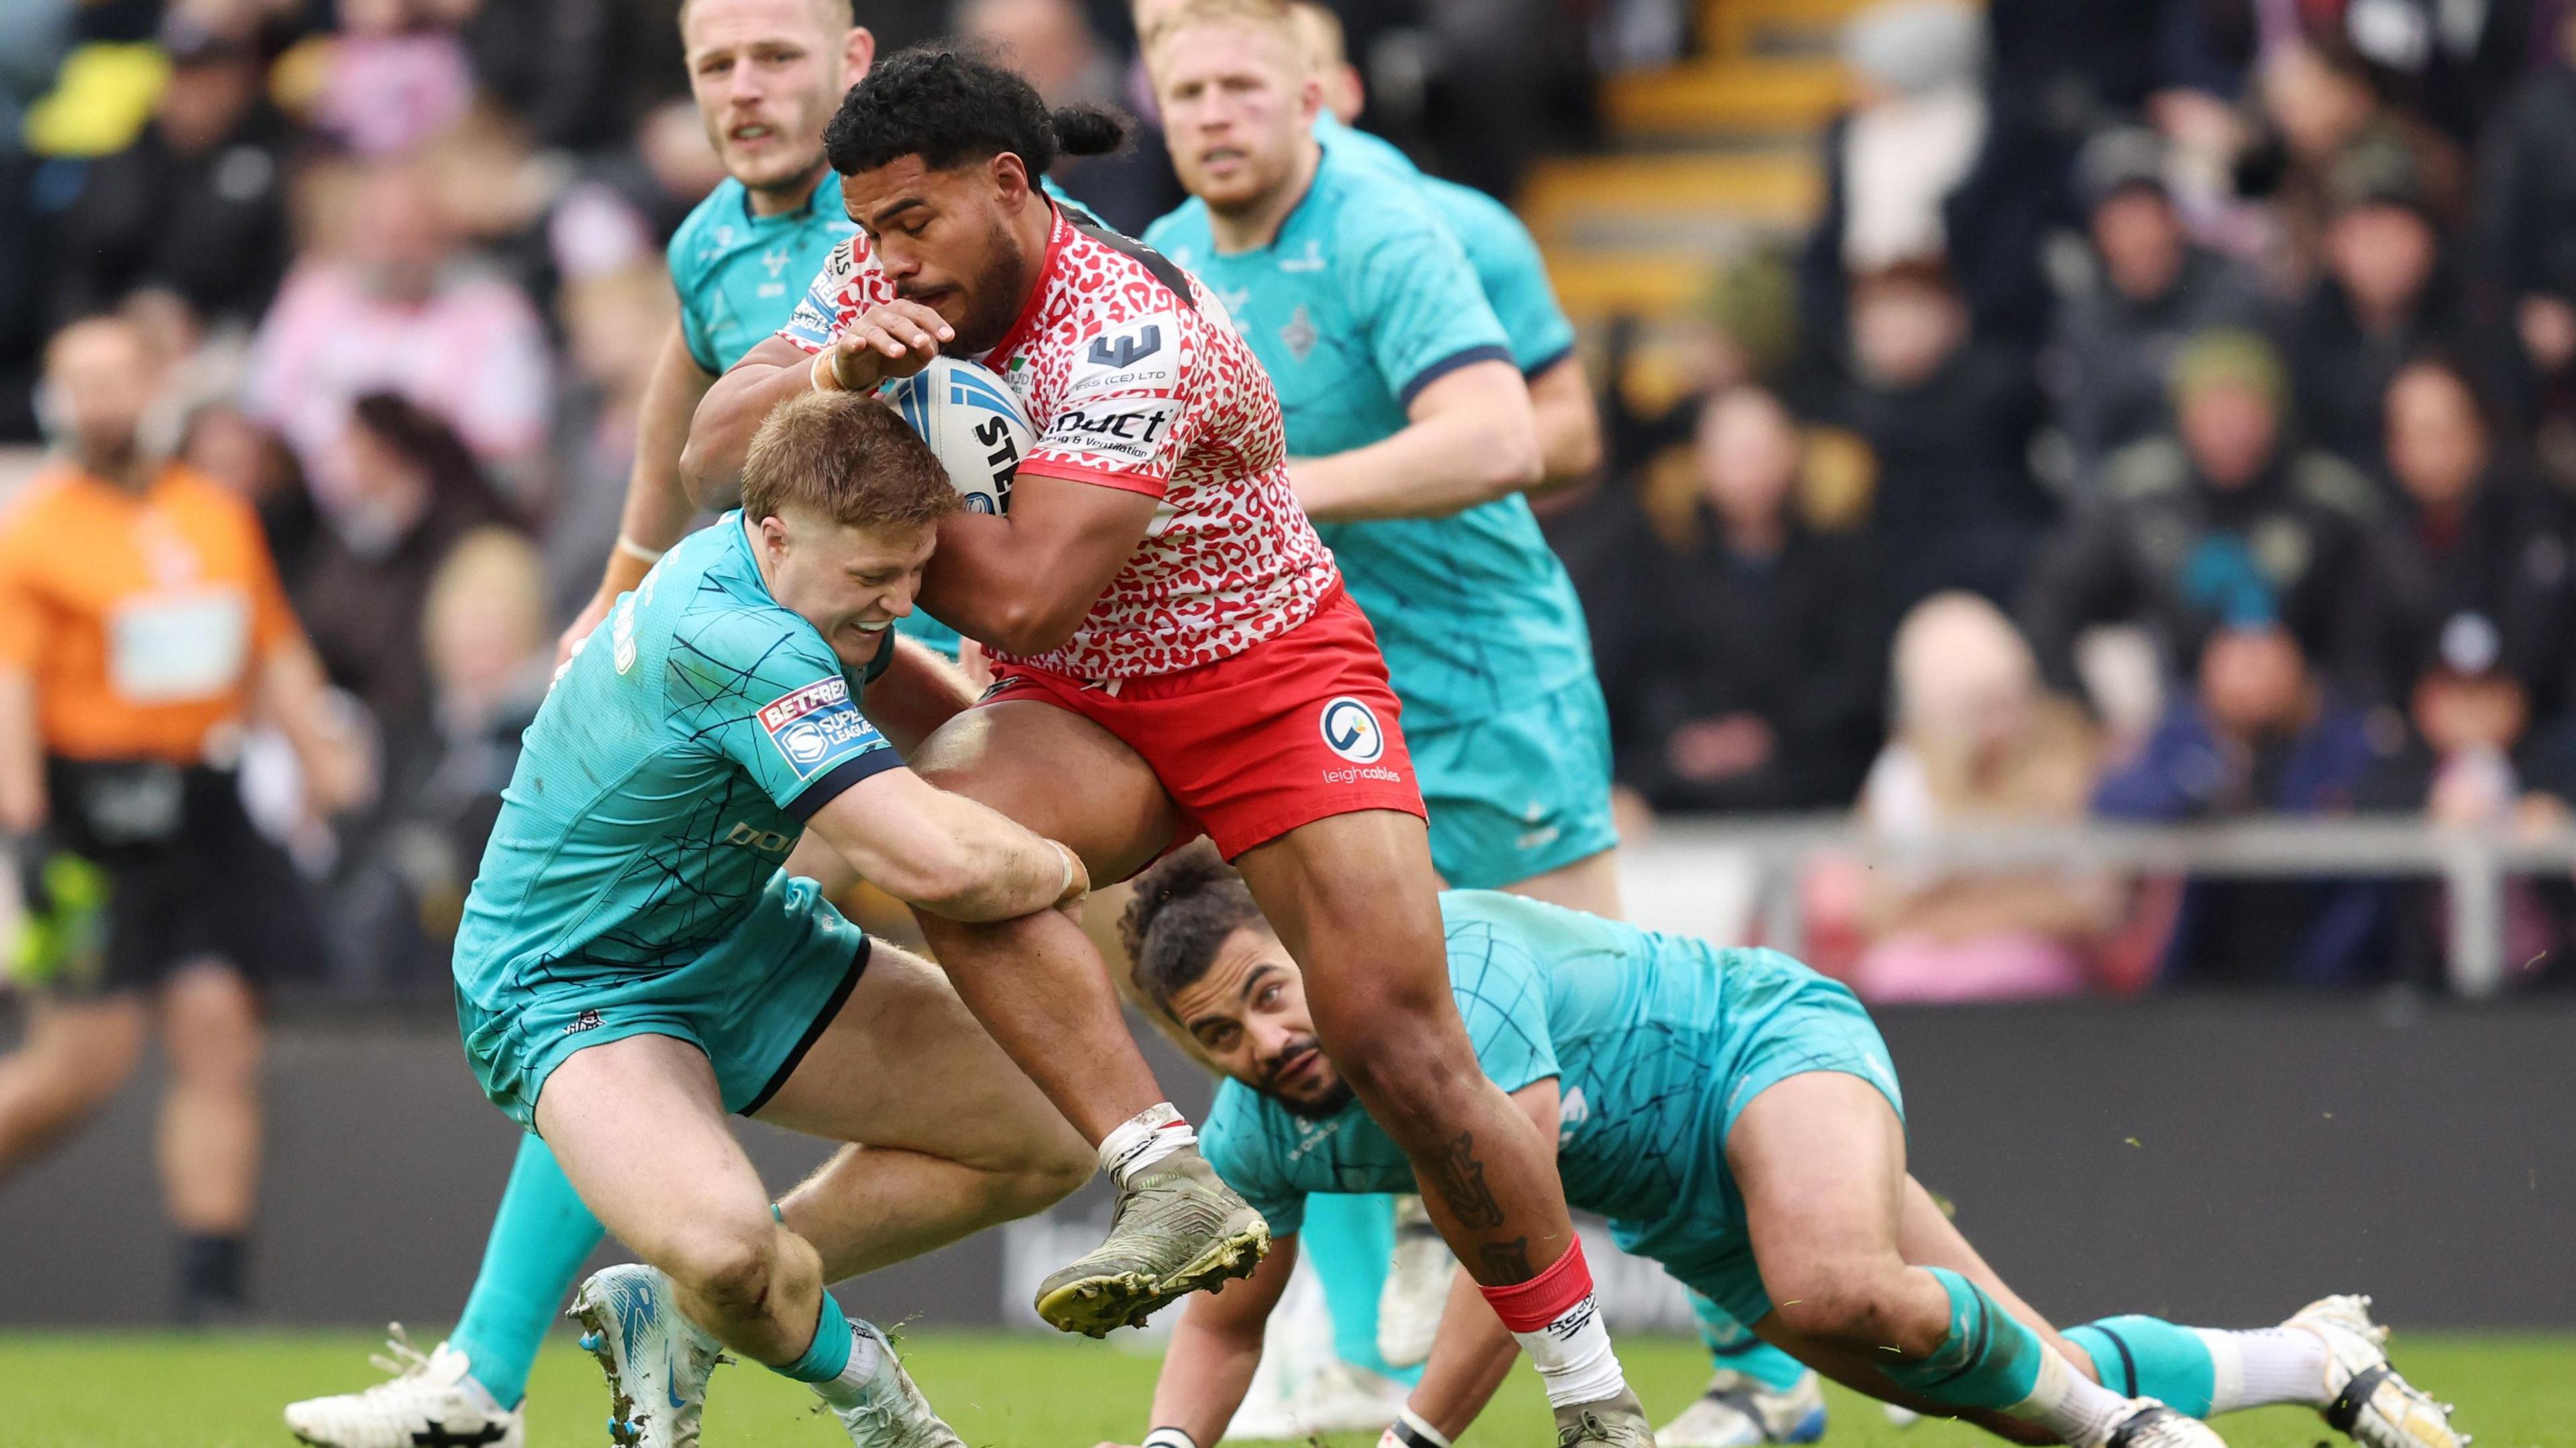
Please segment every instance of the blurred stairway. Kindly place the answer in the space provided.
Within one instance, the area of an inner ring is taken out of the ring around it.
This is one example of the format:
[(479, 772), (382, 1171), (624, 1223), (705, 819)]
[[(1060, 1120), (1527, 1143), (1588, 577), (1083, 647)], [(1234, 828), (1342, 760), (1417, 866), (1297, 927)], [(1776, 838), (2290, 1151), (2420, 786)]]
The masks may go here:
[(1720, 262), (1762, 240), (1803, 234), (1820, 204), (1817, 132), (1847, 101), (1847, 80), (1835, 54), (1841, 26), (1875, 0), (1700, 0), (1702, 53), (1666, 70), (1625, 76), (1607, 82), (1602, 103), (1612, 145), (1610, 154), (1545, 160), (1532, 173), (1517, 204), (1544, 248), (1562, 299), (1580, 322), (1621, 313), (1656, 315), (1697, 301)]

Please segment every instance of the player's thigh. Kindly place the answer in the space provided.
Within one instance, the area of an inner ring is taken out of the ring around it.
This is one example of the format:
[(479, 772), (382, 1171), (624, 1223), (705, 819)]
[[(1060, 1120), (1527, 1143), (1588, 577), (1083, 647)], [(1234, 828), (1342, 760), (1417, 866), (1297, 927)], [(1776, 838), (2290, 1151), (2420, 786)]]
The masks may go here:
[(731, 1132), (712, 1066), (697, 1045), (671, 1036), (638, 1033), (568, 1055), (545, 1077), (534, 1112), (538, 1130), (578, 1194), (604, 1225), (647, 1260), (666, 1267), (696, 1251), (722, 1252), (723, 1245), (707, 1239), (751, 1232), (767, 1220), (768, 1195), (758, 1174)]
[(1624, 907), (1620, 892), (1615, 848), (1501, 887), (1505, 892), (1613, 919), (1624, 918)]
[(911, 766), (935, 786), (985, 803), (1036, 832), (1074, 847), (1095, 879), (1120, 880), (1142, 868), (1171, 843), (1181, 828), (1180, 814), (1145, 760), (1103, 726), (1050, 703), (1021, 699), (982, 705), (956, 716), (924, 742)]
[(1059, 1167), (1088, 1171), (1093, 1151), (975, 1020), (940, 969), (899, 949), (874, 941), (868, 964), (839, 1011), (784, 1085), (758, 1113), (758, 1119), (826, 1138), (915, 1151), (996, 1172)]
[(201, 957), (172, 972), (161, 994), (164, 1049), (174, 1074), (186, 1080), (246, 1085), (256, 1071), (263, 1051), (263, 1032), (257, 993), (249, 981), (228, 962)]
[(147, 998), (141, 991), (117, 991), (93, 996), (36, 996), (22, 1045), (13, 1056), (0, 1059), (9, 1069), (7, 1074), (25, 1091), (66, 1111), (86, 1110), (116, 1093), (135, 1068), (151, 1027)]
[(1437, 876), (1433, 870), (1423, 820), (1398, 810), (1365, 810), (1324, 817), (1247, 851), (1234, 861), (1270, 924), (1302, 968), (1319, 1032), (1328, 1043), (1382, 1030), (1413, 1029), (1425, 1020), (1446, 1018), (1449, 1034), (1464, 1042), (1450, 993)]
[(1783, 1078), (1757, 1094), (1740, 1111), (1726, 1134), (1725, 1161), (1744, 1203), (1746, 1226), (1764, 1282), (1775, 1303), (1794, 1300), (1819, 1306), (1865, 1292), (1903, 1263), (1899, 1247), (1907, 1184), (1903, 1125), (1884, 1094), (1859, 1076), (1831, 1071), (1809, 1071)]

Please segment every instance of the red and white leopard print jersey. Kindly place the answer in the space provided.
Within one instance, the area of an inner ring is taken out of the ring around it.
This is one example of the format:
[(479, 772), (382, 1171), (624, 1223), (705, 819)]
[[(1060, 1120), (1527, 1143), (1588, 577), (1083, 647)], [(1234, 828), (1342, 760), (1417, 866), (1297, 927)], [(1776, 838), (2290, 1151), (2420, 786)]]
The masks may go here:
[[(1283, 420), (1270, 379), (1211, 292), (1160, 254), (1058, 208), (1038, 291), (1003, 342), (978, 361), (1007, 380), (1041, 434), (1018, 471), (1146, 493), (1161, 500), (1143, 541), (1064, 646), (1021, 662), (1078, 679), (1108, 679), (1159, 675), (1230, 658), (1305, 621), (1338, 584), (1337, 567), (1290, 490)], [(781, 336), (811, 354), (893, 292), (861, 233), (837, 246)]]

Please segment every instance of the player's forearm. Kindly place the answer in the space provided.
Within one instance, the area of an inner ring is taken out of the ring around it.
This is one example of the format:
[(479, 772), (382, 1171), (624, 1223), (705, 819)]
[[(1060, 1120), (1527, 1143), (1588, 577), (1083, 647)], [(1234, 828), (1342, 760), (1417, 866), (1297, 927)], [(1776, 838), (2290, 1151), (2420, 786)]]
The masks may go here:
[(23, 670), (0, 671), (0, 827), (22, 832), (42, 824), (46, 814), (43, 756), (33, 675)]
[(666, 551), (683, 537), (703, 500), (708, 507), (731, 497), (693, 499), (681, 478), (681, 458), (690, 436), (694, 412), (718, 379), (699, 368), (675, 325), (648, 381), (639, 408), (635, 454), (621, 517), (621, 536), (644, 551)]
[[(1316, 522), (1447, 517), (1539, 483), (1544, 465), (1538, 430), (1517, 375), (1477, 387), (1475, 394), (1423, 414), (1402, 431), (1378, 443), (1333, 456), (1292, 463), (1292, 481), (1301, 504)], [(1480, 364), (1508, 373), (1507, 363)]]
[(947, 918), (973, 923), (1010, 919), (1040, 911), (1087, 891), (1089, 882), (1077, 857), (987, 806), (935, 788), (907, 769), (885, 769), (842, 792), (815, 814), (810, 825), (864, 877), (904, 902)]
[(299, 637), (272, 650), (262, 664), (258, 690), (262, 712), (285, 737), (296, 756), (312, 800), (327, 811), (354, 805), (366, 790), (359, 743), (331, 710), (326, 674), (312, 648)]
[(712, 384), (693, 412), (679, 464), (679, 479), (692, 498), (731, 497), (738, 489), (741, 472), (752, 439), (772, 409), (811, 388), (811, 358), (793, 345), (772, 338), (757, 345)]
[(1179, 1428), (1203, 1448), (1214, 1448), (1247, 1393), (1261, 1355), (1264, 1333), (1261, 1319), (1245, 1323), (1215, 1321), (1218, 1314), (1201, 1309), (1204, 1298), (1192, 1298), (1169, 1342), (1153, 1400), (1149, 1426)]
[(1529, 381), (1529, 393), (1543, 457), (1544, 477), (1534, 492), (1554, 492), (1589, 480), (1602, 463), (1602, 440), (1597, 408), (1579, 358), (1568, 356)]
[(1454, 1442), (1468, 1429), (1507, 1377), (1520, 1349), (1469, 1276), (1462, 1271), (1455, 1274), (1434, 1345), (1423, 1376), (1408, 1401), (1409, 1408)]

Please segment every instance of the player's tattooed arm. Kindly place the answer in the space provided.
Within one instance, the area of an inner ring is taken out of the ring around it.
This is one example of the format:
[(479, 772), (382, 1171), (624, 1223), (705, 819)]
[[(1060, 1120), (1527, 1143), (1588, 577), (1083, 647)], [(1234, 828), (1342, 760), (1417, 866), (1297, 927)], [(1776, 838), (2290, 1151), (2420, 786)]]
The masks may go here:
[(1515, 365), (1505, 360), (1483, 360), (1460, 366), (1422, 387), (1408, 405), (1409, 426), (1382, 441), (1333, 456), (1292, 462), (1292, 482), (1301, 504), (1317, 522), (1446, 517), (1532, 486), (1541, 480), (1545, 462), (1529, 393)]
[(813, 815), (808, 828), (840, 853), (862, 876), (899, 899), (945, 918), (973, 922), (1012, 919), (1083, 897), (1089, 891), (1089, 876), (1077, 855), (978, 802), (937, 789), (906, 768), (878, 772), (840, 792)]
[(1203, 1448), (1213, 1448), (1242, 1402), (1260, 1357), (1266, 1323), (1285, 1290), (1298, 1257), (1292, 1233), (1279, 1240), (1251, 1277), (1190, 1297), (1169, 1342), (1153, 1400), (1149, 1427), (1178, 1428)]

